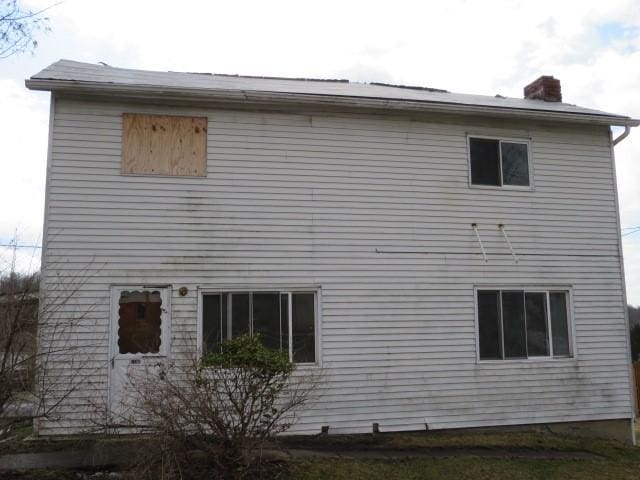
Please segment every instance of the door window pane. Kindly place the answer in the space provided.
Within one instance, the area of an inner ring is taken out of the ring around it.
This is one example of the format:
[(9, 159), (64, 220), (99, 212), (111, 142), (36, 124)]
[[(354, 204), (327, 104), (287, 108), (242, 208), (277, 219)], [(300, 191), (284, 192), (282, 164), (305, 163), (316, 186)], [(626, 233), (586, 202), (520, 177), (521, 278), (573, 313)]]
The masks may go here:
[(472, 184), (481, 185), (493, 185), (497, 186), (501, 185), (500, 178), (499, 151), (499, 141), (497, 140), (474, 138), (470, 138), (469, 142), (470, 150), (471, 172), (471, 180)]
[(480, 359), (502, 359), (502, 354), (500, 316), (500, 312), (499, 291), (478, 291), (477, 297), (478, 307), (479, 337)]
[(315, 362), (315, 330), (314, 326), (315, 310), (315, 297), (314, 293), (292, 293), (292, 331), (293, 361), (303, 363), (310, 363)]
[(551, 324), (554, 356), (570, 356), (567, 310), (567, 292), (549, 292), (550, 300)]
[(253, 335), (260, 334), (263, 343), (266, 347), (279, 350), (281, 348), (280, 311), (280, 295), (277, 293), (254, 293), (252, 305), (253, 309)]
[(250, 295), (247, 293), (234, 293), (229, 295), (231, 296), (232, 334), (233, 338), (243, 335), (250, 335)]
[(504, 185), (529, 186), (529, 174), (528, 159), (527, 144), (517, 143), (501, 142), (502, 164), (502, 176)]
[(527, 292), (525, 295), (526, 321), (527, 337), (527, 350), (528, 356), (549, 356), (549, 346), (547, 328), (546, 292)]
[(504, 352), (505, 358), (526, 358), (527, 354), (526, 349), (526, 332), (524, 302), (524, 292), (506, 291), (502, 293), (502, 308), (504, 336)]
[(161, 342), (161, 306), (162, 302), (160, 292), (156, 291), (122, 291), (119, 301), (118, 340), (119, 353), (124, 354), (145, 353), (159, 353)]

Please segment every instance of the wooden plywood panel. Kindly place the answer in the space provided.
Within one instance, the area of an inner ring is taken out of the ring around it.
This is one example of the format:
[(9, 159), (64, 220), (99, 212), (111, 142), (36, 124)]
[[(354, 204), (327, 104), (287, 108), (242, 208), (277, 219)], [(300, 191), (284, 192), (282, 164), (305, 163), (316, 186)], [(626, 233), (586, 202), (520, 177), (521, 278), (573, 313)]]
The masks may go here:
[(122, 173), (137, 174), (148, 174), (186, 176), (206, 176), (206, 169), (207, 117), (194, 117), (134, 114), (124, 113), (123, 118), (122, 149), (122, 160), (121, 169)]

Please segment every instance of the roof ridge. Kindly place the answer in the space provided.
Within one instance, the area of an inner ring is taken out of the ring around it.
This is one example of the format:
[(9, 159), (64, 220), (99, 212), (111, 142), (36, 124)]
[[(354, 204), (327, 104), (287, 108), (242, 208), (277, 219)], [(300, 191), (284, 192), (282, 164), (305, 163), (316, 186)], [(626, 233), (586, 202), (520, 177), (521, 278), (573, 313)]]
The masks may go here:
[(387, 87), (400, 88), (413, 90), (434, 92), (445, 93), (452, 93), (447, 90), (429, 87), (417, 86), (398, 84), (391, 84), (379, 82), (368, 82), (368, 84), (373, 85)]
[[(327, 79), (317, 78), (295, 77), (267, 76), (251, 75), (234, 74), (212, 73), (214, 74), (208, 73), (208, 75), (227, 77), (255, 79), (278, 80), (308, 81), (309, 82), (321, 82), (344, 83), (354, 83), (347, 79)], [(192, 73), (190, 72), (169, 72), (172, 73)]]
[[(115, 66), (102, 62), (98, 62), (92, 65), (122, 70), (130, 70), (148, 72), (197, 75), (222, 77), (254, 79), (275, 80), (283, 80), (313, 82), (322, 82), (335, 83), (371, 85), (386, 87), (407, 89), (412, 90), (433, 92), (446, 93), (450, 93), (448, 90), (430, 87), (380, 82), (360, 82), (342, 78), (318, 78), (257, 75), (231, 74), (225, 73), (199, 72), (178, 71), (170, 70), (165, 71), (159, 70), (141, 70)], [(78, 64), (83, 64), (86, 62), (79, 62), (74, 60), (62, 59), (66, 61)]]

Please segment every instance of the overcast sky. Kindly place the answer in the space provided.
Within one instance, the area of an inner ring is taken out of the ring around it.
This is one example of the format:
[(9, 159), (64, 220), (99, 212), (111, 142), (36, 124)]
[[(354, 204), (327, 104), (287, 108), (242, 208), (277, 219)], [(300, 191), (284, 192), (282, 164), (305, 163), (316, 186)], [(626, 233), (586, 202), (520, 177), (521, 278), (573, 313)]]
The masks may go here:
[[(25, 54), (0, 61), (0, 129), (2, 168), (0, 175), (0, 244), (6, 244), (17, 232), (21, 245), (39, 245), (42, 230), (49, 94), (26, 91), (23, 80), (60, 58), (124, 67), (144, 69), (279, 76), (338, 78), (429, 86), (457, 92), (521, 97), (523, 86), (544, 73), (562, 79), (563, 101), (640, 118), (640, 2), (636, 0), (527, 1), (453, 0), (410, 2), (398, 1), (255, 1), (198, 1), (66, 0), (49, 11), (52, 32), (39, 36), (40, 45), (34, 55)], [(640, 127), (615, 149), (623, 228), (640, 226)], [(629, 304), (640, 305), (640, 232), (623, 236)], [(37, 268), (33, 249), (21, 249), (19, 264)], [(56, 0), (34, 0), (21, 2), (30, 9), (43, 8)], [(0, 271), (12, 256), (0, 247)]]

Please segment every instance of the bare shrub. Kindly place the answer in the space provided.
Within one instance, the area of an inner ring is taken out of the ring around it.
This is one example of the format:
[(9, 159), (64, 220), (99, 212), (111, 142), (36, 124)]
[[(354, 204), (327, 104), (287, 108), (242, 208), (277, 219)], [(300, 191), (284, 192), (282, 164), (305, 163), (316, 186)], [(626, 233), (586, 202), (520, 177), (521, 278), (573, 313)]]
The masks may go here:
[(144, 449), (144, 456), (133, 471), (136, 478), (201, 478), (205, 471), (212, 478), (233, 478), (260, 477), (270, 470), (262, 452), (274, 435), (287, 431), (295, 420), (295, 413), (308, 399), (317, 382), (317, 377), (311, 374), (298, 372), (286, 354), (266, 348), (258, 337), (243, 336), (224, 342), (219, 353), (210, 354), (200, 360), (184, 366), (163, 366), (146, 376), (143, 382), (134, 382), (138, 400), (132, 412), (132, 423), (143, 424), (152, 431), (153, 444)]
[(22, 274), (12, 271), (0, 278), (0, 386), (0, 439), (10, 434), (14, 426), (23, 421), (24, 417), (32, 414), (31, 397), (30, 393), (33, 392), (36, 366), (36, 358), (38, 306), (38, 274)]
[[(74, 333), (75, 327), (87, 318), (92, 308), (86, 305), (76, 304), (79, 292), (89, 274), (88, 268), (76, 275), (63, 277), (49, 282), (50, 288), (46, 291), (40, 288), (40, 272), (22, 273), (15, 268), (15, 247), (14, 257), (8, 268), (0, 273), (0, 439), (10, 436), (18, 425), (41, 419), (57, 420), (60, 406), (73, 395), (82, 381), (77, 367), (84, 363), (91, 354), (87, 349), (87, 345), (79, 346)], [(56, 356), (64, 356), (65, 362), (62, 371), (54, 360)]]

